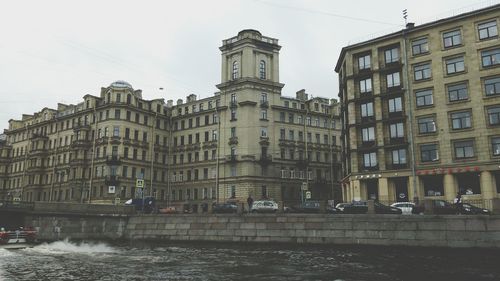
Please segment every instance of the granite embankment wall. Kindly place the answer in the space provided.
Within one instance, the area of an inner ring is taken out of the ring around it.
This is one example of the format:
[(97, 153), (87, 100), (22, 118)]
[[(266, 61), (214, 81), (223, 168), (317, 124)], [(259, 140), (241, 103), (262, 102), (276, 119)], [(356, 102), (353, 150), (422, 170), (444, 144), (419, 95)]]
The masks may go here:
[(116, 240), (185, 241), (271, 242), (334, 244), (391, 245), (460, 247), (477, 247), (500, 248), (500, 216), (437, 216), (425, 215), (421, 216), (381, 215), (337, 215), (315, 214), (213, 215), (110, 215), (88, 214), (82, 215), (70, 214), (43, 213), (26, 215), (26, 224), (39, 228), (39, 239), (50, 240), (69, 238), (78, 239)]

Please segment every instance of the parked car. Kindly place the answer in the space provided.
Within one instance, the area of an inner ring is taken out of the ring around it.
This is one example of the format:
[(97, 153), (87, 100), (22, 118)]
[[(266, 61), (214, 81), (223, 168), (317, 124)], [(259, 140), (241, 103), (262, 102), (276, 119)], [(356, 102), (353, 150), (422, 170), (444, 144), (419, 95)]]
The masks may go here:
[(435, 214), (457, 214), (459, 213), (456, 205), (454, 204), (452, 204), (444, 200), (433, 200), (434, 215)]
[[(368, 211), (368, 206), (366, 201), (355, 201), (350, 204), (344, 206), (343, 213), (348, 214), (366, 214)], [(378, 202), (374, 202), (374, 207), (376, 215), (377, 214), (402, 214), (402, 210), (396, 207), (388, 206), (382, 204)]]
[(395, 207), (401, 209), (403, 215), (411, 215), (414, 207), (415, 207), (415, 204), (411, 202), (397, 202), (390, 205), (391, 207)]
[(458, 207), (460, 215), (461, 214), (486, 214), (488, 215), (492, 213), (487, 209), (481, 208), (473, 205), (469, 203), (458, 203)]
[(213, 213), (236, 213), (237, 211), (237, 205), (233, 202), (228, 202), (224, 203), (217, 203), (213, 205)]
[(152, 213), (155, 209), (155, 198), (153, 197), (145, 197), (143, 198), (136, 198), (130, 199), (125, 202), (125, 205), (131, 205), (135, 206), (135, 210), (138, 211), (142, 211), (147, 214)]
[[(284, 208), (285, 212), (296, 213), (319, 213), (321, 212), (320, 207), (320, 202), (316, 201), (305, 201), (299, 204)], [(339, 212), (336, 208), (328, 206), (326, 208), (326, 212), (329, 213), (337, 213)]]
[(275, 201), (269, 200), (262, 200), (258, 201), (255, 201), (253, 202), (251, 212), (254, 213), (258, 212), (260, 213), (264, 213), (269, 212), (274, 213), (278, 211), (278, 205)]
[(337, 209), (342, 212), (343, 211), (345, 206), (351, 204), (349, 203), (339, 203), (334, 207)]

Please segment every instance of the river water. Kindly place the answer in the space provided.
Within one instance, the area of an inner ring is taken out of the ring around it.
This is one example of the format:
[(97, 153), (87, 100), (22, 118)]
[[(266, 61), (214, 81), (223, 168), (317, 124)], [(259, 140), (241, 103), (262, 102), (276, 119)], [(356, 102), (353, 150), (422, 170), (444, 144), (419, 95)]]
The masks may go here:
[(191, 280), (346, 280), (372, 281), (381, 280), (468, 280), (472, 281), (487, 280), (500, 280), (500, 255), (498, 250), (474, 250), (430, 248), (333, 246), (305, 246), (257, 244), (195, 243), (144, 244), (134, 246), (126, 245), (114, 245), (97, 242), (80, 242), (59, 241), (21, 250), (10, 250), (0, 249), (0, 280)]

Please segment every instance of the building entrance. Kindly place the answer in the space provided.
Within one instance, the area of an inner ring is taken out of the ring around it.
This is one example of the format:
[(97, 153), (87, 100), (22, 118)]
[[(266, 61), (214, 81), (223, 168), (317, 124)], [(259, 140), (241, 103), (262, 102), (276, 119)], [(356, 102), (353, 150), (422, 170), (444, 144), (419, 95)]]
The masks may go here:
[(409, 197), (408, 194), (408, 183), (407, 178), (395, 178), (393, 180), (395, 188), (395, 201), (398, 202), (407, 202)]

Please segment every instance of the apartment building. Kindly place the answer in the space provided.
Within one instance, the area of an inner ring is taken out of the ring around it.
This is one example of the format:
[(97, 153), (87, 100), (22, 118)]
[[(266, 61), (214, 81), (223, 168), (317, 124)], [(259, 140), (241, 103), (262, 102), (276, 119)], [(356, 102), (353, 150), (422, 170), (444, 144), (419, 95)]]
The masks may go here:
[(279, 78), (279, 50), (278, 39), (263, 36), (257, 30), (242, 30), (237, 36), (224, 40), (220, 48), (222, 57), (221, 83), (216, 86), (220, 90), (211, 97), (198, 100), (195, 95), (188, 96), (185, 102), (178, 100), (172, 111), (173, 137), (170, 173), (172, 177), (171, 196), (173, 203), (214, 197), (221, 201), (231, 199), (244, 200), (250, 195), (257, 199), (268, 198), (292, 202), (300, 200), (306, 196), (306, 188), (310, 193), (312, 199), (327, 199), (340, 198), (340, 145), (336, 143), (340, 136), (340, 120), (336, 101), (319, 97), (309, 98), (305, 90), (297, 91), (295, 98), (282, 95), (283, 85)]
[(385, 202), (405, 201), (426, 198), (452, 200), (459, 192), (467, 200), (486, 205), (492, 199), (499, 197), (500, 189), (500, 41), (498, 35), (500, 6), (496, 5), (417, 26), (410, 23), (401, 31), (342, 48), (335, 70), (339, 75), (339, 93), (343, 127), (342, 142), (345, 152), (342, 160), (344, 165), (343, 196), (345, 201), (375, 199)]
[(156, 192), (164, 193), (167, 187), (166, 170), (167, 165), (168, 119), (167, 111), (163, 99), (149, 101), (142, 99), (141, 90), (134, 90), (131, 85), (123, 81), (116, 81), (106, 88), (102, 88), (99, 96), (85, 95), (82, 102), (75, 105), (58, 104), (57, 109), (45, 108), (32, 115), (24, 114), (21, 120), (9, 120), (9, 128), (5, 130), (6, 140), (3, 145), (2, 155), (8, 154), (7, 174), (3, 175), (3, 198), (17, 198), (27, 201), (43, 201), (110, 202), (116, 198), (128, 198), (136, 196), (136, 178), (146, 180), (146, 192), (152, 194)]
[(122, 201), (142, 194), (136, 187), (137, 179), (144, 179), (146, 195), (154, 195), (159, 200), (178, 205), (204, 199), (226, 200), (230, 199), (245, 200), (249, 196), (294, 202), (304, 198), (325, 199), (341, 198), (339, 181), (341, 176), (339, 139), (341, 130), (338, 103), (333, 99), (309, 96), (304, 90), (299, 90), (293, 98), (282, 95), (283, 84), (279, 80), (279, 47), (277, 39), (266, 37), (254, 30), (242, 30), (237, 36), (224, 40), (220, 49), (222, 58), (221, 81), (215, 94), (207, 98), (198, 99), (195, 94), (188, 95), (185, 101), (143, 100), (141, 90), (134, 90), (128, 82), (117, 81), (102, 89), (99, 96), (85, 95), (81, 103), (74, 105), (59, 104), (57, 109), (45, 108), (32, 115), (23, 115), (22, 120), (9, 120), (9, 129), (5, 130), (6, 140), (0, 143), (0, 186), (4, 198), (19, 198), (23, 200), (98, 202)]

